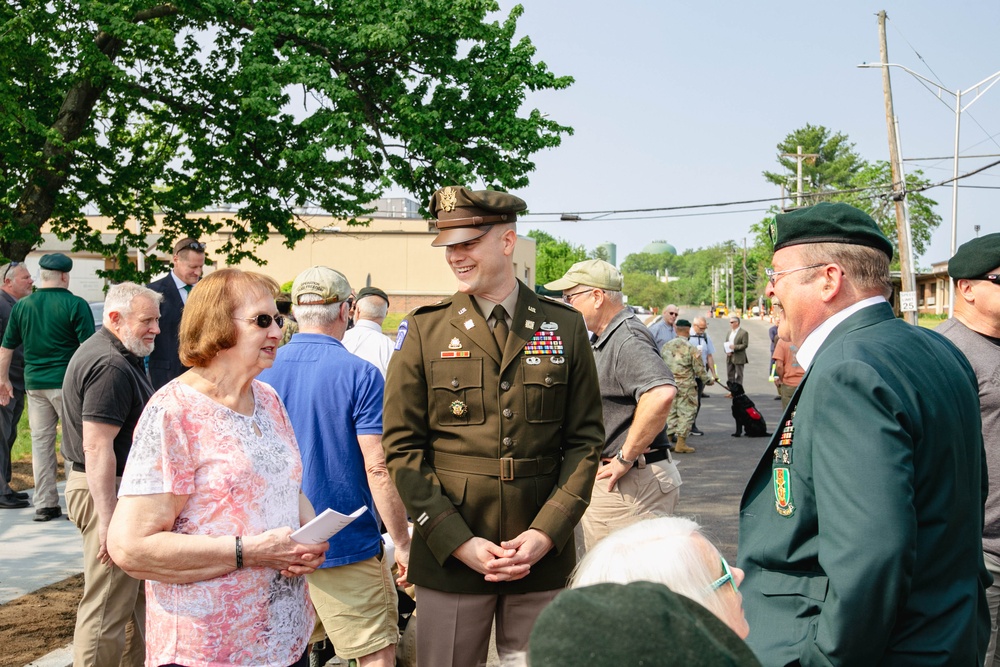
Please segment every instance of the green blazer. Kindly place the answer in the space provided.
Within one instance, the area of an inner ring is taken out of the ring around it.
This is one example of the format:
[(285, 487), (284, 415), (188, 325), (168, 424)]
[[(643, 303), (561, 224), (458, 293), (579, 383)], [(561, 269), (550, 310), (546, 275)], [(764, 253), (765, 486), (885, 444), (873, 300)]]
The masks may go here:
[[(589, 502), (604, 441), (601, 398), (593, 353), (581, 314), (564, 304), (538, 296), (521, 282), (505, 351), (499, 355), (493, 334), (468, 295), (459, 293), (436, 304), (415, 309), (400, 325), (400, 334), (387, 371), (383, 423), (387, 468), (415, 525), (407, 579), (413, 583), (444, 592), (482, 594), (533, 592), (563, 588), (575, 562), (574, 530)], [(509, 583), (491, 583), (450, 554), (473, 535), (498, 543), (515, 537), (529, 528), (539, 529), (555, 541), (555, 548), (534, 565), (528, 577)]]
[[(990, 582), (982, 557), (983, 508), (988, 490), (976, 379), (964, 356), (941, 336), (895, 319), (889, 304), (879, 304), (850, 315), (823, 343), (793, 397), (742, 497), (738, 560), (747, 575), (740, 589), (751, 633), (747, 641), (764, 665), (982, 665), (990, 621), (984, 593)], [(787, 421), (793, 413), (791, 443), (787, 445)]]

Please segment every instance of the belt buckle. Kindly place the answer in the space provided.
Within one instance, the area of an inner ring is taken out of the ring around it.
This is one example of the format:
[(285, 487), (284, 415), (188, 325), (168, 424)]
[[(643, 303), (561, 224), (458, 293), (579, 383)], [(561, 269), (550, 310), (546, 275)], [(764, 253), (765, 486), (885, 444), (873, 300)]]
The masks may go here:
[(636, 464), (636, 468), (641, 470), (645, 468), (647, 464), (645, 458), (645, 454), (641, 454), (637, 457)]
[(501, 481), (510, 481), (514, 480), (514, 467), (513, 458), (506, 457), (500, 459), (500, 477)]

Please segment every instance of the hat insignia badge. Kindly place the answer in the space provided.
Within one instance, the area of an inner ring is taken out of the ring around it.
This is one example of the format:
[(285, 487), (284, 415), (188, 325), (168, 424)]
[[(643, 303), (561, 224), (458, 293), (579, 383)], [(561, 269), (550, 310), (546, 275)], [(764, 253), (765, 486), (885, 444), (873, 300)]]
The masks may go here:
[(462, 348), (462, 343), (458, 337), (453, 337), (448, 346), (449, 349), (457, 350)]
[(457, 417), (464, 417), (468, 412), (468, 407), (464, 402), (460, 401), (453, 401), (449, 407), (452, 414)]
[(450, 212), (454, 210), (457, 204), (457, 195), (453, 188), (449, 187), (443, 189), (441, 195), (441, 209), (445, 211)]

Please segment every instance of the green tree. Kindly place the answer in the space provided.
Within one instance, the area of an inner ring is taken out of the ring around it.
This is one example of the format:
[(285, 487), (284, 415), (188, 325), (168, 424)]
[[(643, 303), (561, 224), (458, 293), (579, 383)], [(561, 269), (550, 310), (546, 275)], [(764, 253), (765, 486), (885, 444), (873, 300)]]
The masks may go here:
[[(819, 157), (803, 159), (803, 193), (819, 193), (849, 188), (853, 178), (866, 165), (846, 135), (841, 133), (831, 133), (826, 127), (807, 125), (788, 134), (777, 146), (778, 154), (777, 161), (783, 170), (778, 172), (763, 172), (765, 179), (777, 185), (784, 185), (793, 194), (797, 189), (797, 158), (783, 156), (787, 154), (796, 154), (798, 145), (802, 147), (803, 154), (815, 154)], [(819, 198), (810, 198), (805, 203), (816, 203)]]
[(538, 230), (532, 230), (526, 235), (536, 241), (536, 283), (542, 285), (561, 278), (574, 263), (587, 259), (587, 253), (582, 245), (572, 245), (567, 241)]
[(623, 294), (628, 297), (628, 303), (632, 306), (640, 306), (651, 309), (656, 308), (662, 308), (670, 298), (670, 290), (668, 284), (661, 281), (654, 276), (644, 272), (628, 272), (623, 274)]
[[(297, 207), (317, 206), (350, 221), (370, 210), (370, 203), (394, 184), (424, 201), (439, 185), (478, 183), (503, 190), (526, 186), (536, 151), (558, 145), (570, 130), (539, 111), (521, 109), (527, 91), (567, 88), (573, 79), (551, 74), (528, 37), (515, 39), (519, 5), (502, 21), (489, 20), (498, 7), (496, 0), (369, 0), (195, 1), (137, 3), (120, 0), (9, 0), (0, 7), (0, 234), (0, 255), (18, 260), (38, 244), (41, 226), (50, 220), (57, 235), (74, 239), (74, 247), (114, 257), (125, 268), (127, 247), (137, 247), (142, 239), (125, 225), (131, 218), (151, 229), (154, 212), (163, 212), (161, 250), (167, 250), (175, 237), (218, 231), (190, 213), (223, 202), (235, 206), (224, 223), (233, 233), (222, 250), (234, 260), (253, 257), (251, 249), (273, 231), (285, 236), (290, 247), (308, 232), (293, 215)], [(112, 219), (115, 238), (103, 241), (80, 214), (88, 207)], [(115, 277), (136, 277), (123, 267)]]

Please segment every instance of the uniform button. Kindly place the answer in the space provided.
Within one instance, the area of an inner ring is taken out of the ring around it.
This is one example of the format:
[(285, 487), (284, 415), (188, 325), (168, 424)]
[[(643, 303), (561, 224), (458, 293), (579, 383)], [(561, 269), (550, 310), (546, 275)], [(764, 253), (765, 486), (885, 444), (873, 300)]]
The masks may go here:
[(511, 384), (509, 381), (502, 381), (500, 385), (501, 389), (504, 391), (510, 390)]
[(451, 385), (455, 388), (459, 387), (459, 383), (460, 384), (457, 378), (454, 378), (451, 383)]
[(544, 381), (546, 385), (551, 385), (553, 384), (553, 380), (551, 376), (546, 376)]
[(504, 409), (502, 413), (504, 417), (510, 419), (513, 415), (513, 411), (508, 408), (509, 409)]
[(510, 447), (513, 445), (513, 441), (511, 437), (507, 437), (503, 438), (502, 443), (505, 447)]

